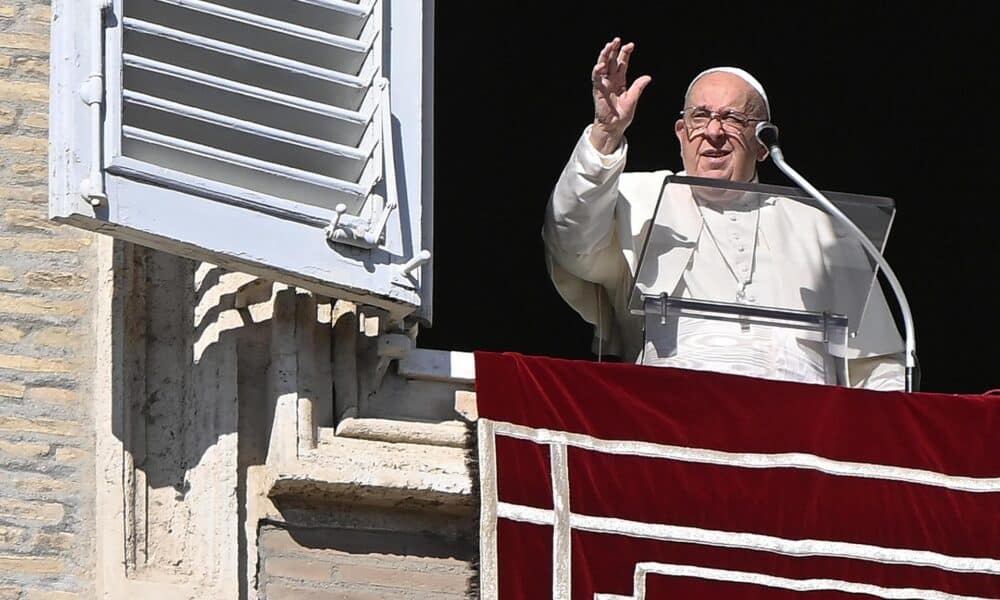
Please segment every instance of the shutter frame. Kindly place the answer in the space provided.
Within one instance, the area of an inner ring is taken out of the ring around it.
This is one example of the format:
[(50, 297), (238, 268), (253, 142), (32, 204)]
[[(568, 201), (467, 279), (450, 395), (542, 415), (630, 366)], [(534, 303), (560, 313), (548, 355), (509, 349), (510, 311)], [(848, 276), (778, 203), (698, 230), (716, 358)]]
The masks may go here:
[[(210, 180), (126, 155), (120, 142), (127, 121), (122, 120), (123, 10), (128, 0), (115, 0), (104, 18), (104, 123), (95, 133), (88, 107), (80, 98), (80, 87), (88, 78), (87, 65), (102, 56), (85, 29), (74, 25), (92, 19), (104, 0), (53, 0), (50, 160), (53, 175), (50, 190), (50, 216), (55, 220), (198, 260), (202, 260), (386, 310), (391, 322), (410, 316), (430, 322), (431, 270), (429, 263), (408, 270), (431, 245), (432, 78), (433, 0), (393, 3), (391, 9), (380, 10), (389, 0), (361, 0), (359, 7), (375, 4), (373, 15), (383, 19), (372, 50), (380, 55), (381, 71), (409, 74), (407, 83), (390, 85), (395, 156), (384, 165), (395, 169), (392, 175), (376, 169), (381, 176), (371, 189), (377, 197), (398, 196), (398, 208), (385, 214), (385, 233), (369, 248), (328, 242), (325, 231), (338, 214), (329, 206), (245, 188), (230, 182)], [(93, 162), (99, 161), (108, 197), (93, 207), (80, 191)], [(340, 216), (343, 227), (361, 231), (380, 218), (367, 197), (355, 214)], [(378, 125), (380, 106), (368, 107), (369, 129)], [(345, 182), (347, 194), (369, 187), (367, 183)], [(290, 102), (311, 111), (322, 107), (306, 98), (300, 102)], [(103, 152), (94, 156), (94, 134), (103, 138)], [(396, 194), (387, 194), (386, 182), (394, 177), (399, 186)], [(386, 142), (375, 140), (375, 152), (381, 152)], [(284, 89), (269, 95), (281, 102)], [(330, 111), (340, 116), (347, 114), (334, 106)], [(279, 192), (286, 179), (275, 178)], [(169, 4), (184, 4), (185, 0), (170, 0)], [(342, 4), (334, 1), (302, 4)]]

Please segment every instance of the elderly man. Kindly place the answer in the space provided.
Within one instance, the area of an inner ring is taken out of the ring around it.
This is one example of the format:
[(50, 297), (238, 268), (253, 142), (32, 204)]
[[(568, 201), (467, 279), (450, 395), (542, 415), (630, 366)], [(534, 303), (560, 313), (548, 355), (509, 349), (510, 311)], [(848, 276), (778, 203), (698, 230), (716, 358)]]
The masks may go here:
[[(833, 383), (831, 364), (821, 345), (792, 330), (757, 326), (748, 329), (735, 323), (679, 318), (670, 340), (642, 335), (642, 320), (629, 314), (627, 305), (635, 276), (636, 263), (668, 171), (624, 174), (627, 146), (624, 135), (634, 117), (637, 104), (651, 77), (639, 77), (629, 87), (626, 76), (634, 43), (622, 45), (618, 37), (604, 46), (592, 71), (595, 121), (586, 128), (553, 191), (543, 232), (550, 274), (561, 296), (595, 327), (595, 350), (600, 354), (617, 354), (630, 361), (724, 371), (759, 377), (817, 383)], [(654, 287), (675, 297), (710, 299), (822, 311), (834, 304), (833, 296), (844, 292), (827, 255), (832, 247), (848, 247), (825, 214), (786, 198), (751, 205), (701, 197), (683, 189), (663, 193), (657, 224), (670, 228), (672, 245), (658, 249), (660, 267)], [(689, 85), (681, 114), (674, 127), (680, 146), (685, 175), (741, 182), (756, 182), (756, 163), (767, 158), (767, 150), (755, 140), (754, 124), (770, 118), (770, 106), (763, 86), (750, 74), (738, 68), (722, 67), (700, 72)], [(902, 343), (877, 285), (868, 300), (858, 336), (850, 342), (848, 374), (850, 385), (875, 389), (903, 389)], [(860, 249), (852, 247), (833, 261), (863, 263)]]

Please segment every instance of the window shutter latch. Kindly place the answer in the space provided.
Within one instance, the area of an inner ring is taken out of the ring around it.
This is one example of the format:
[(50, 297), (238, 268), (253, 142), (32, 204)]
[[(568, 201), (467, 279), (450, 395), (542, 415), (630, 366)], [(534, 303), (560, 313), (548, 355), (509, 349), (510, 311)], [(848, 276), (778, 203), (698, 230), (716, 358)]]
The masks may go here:
[(406, 288), (416, 290), (417, 288), (417, 281), (414, 272), (416, 269), (428, 263), (431, 259), (432, 255), (430, 251), (426, 249), (422, 249), (408, 261), (399, 266), (399, 270), (394, 276), (392, 280), (393, 284)]
[(379, 93), (379, 125), (381, 129), (380, 144), (383, 160), (383, 171), (385, 179), (385, 197), (375, 193), (371, 194), (367, 200), (373, 207), (382, 206), (377, 218), (371, 221), (345, 214), (347, 205), (339, 204), (335, 207), (335, 216), (324, 230), (327, 240), (331, 243), (342, 243), (368, 249), (374, 248), (380, 243), (391, 212), (398, 208), (396, 173), (396, 164), (392, 132), (391, 98), (388, 78), (380, 77), (374, 81)]
[[(398, 204), (394, 198), (390, 198), (384, 205), (377, 219), (373, 222), (346, 214), (347, 206), (341, 202), (334, 208), (335, 214), (330, 223), (324, 230), (327, 240), (331, 243), (341, 243), (368, 249), (376, 248), (381, 241), (391, 212), (397, 208)], [(369, 200), (374, 205), (381, 205), (384, 200), (377, 194), (373, 194)]]
[(90, 70), (80, 87), (81, 100), (89, 106), (90, 148), (91, 163), (88, 175), (80, 182), (80, 195), (94, 208), (105, 205), (107, 198), (104, 187), (102, 168), (102, 123), (101, 118), (104, 96), (104, 54), (103, 47), (105, 11), (110, 10), (112, 6), (112, 0), (90, 0), (93, 8), (88, 24), (89, 41), (92, 48)]

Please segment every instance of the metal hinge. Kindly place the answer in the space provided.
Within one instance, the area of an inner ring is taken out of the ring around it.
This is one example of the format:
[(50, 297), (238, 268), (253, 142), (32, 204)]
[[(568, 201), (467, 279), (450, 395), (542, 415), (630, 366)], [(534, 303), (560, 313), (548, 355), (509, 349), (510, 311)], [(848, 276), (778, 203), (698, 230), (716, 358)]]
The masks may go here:
[(91, 59), (90, 72), (86, 77), (80, 87), (81, 100), (89, 106), (91, 164), (88, 175), (80, 182), (80, 195), (93, 207), (99, 207), (107, 203), (102, 170), (103, 161), (102, 146), (103, 128), (101, 119), (104, 100), (104, 50), (103, 46), (105, 18), (105, 12), (111, 9), (113, 0), (91, 0), (93, 7), (87, 24), (91, 50)]
[[(387, 78), (378, 78), (375, 82), (380, 91), (381, 146), (383, 154), (383, 170), (385, 181), (386, 197), (376, 194), (370, 194), (367, 200), (372, 208), (373, 219), (365, 219), (345, 214), (348, 206), (339, 203), (335, 208), (335, 216), (324, 230), (327, 240), (331, 243), (341, 243), (368, 249), (376, 247), (381, 243), (390, 214), (399, 208), (396, 175), (396, 162), (393, 142), (389, 82)], [(401, 264), (392, 279), (394, 285), (415, 290), (419, 286), (414, 271), (431, 260), (430, 250), (423, 249), (405, 263)]]
[(342, 203), (335, 207), (335, 216), (324, 230), (327, 240), (332, 243), (341, 243), (363, 248), (374, 248), (381, 243), (386, 225), (391, 212), (398, 207), (397, 202), (393, 199), (386, 202), (381, 195), (371, 194), (367, 201), (379, 215), (377, 219), (372, 220), (346, 215), (347, 206)]
[(379, 215), (370, 220), (344, 214), (347, 207), (343, 204), (337, 205), (335, 209), (336, 214), (324, 231), (327, 239), (331, 243), (340, 243), (368, 249), (374, 248), (381, 243), (387, 222), (392, 211), (398, 209), (398, 194), (395, 169), (396, 164), (392, 132), (392, 124), (389, 83), (388, 79), (382, 77), (375, 80), (373, 84), (378, 87), (380, 96), (378, 110), (380, 122), (381, 138), (379, 144), (383, 157), (383, 173), (386, 191), (385, 198), (378, 194), (370, 194), (366, 201), (373, 207), (372, 215)]

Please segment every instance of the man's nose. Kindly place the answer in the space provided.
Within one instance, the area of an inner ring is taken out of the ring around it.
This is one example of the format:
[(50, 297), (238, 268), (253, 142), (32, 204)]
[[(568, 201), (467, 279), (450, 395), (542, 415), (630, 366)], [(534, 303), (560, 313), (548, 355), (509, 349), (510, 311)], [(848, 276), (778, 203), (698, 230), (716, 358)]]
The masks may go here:
[(709, 139), (714, 141), (725, 139), (726, 134), (720, 119), (716, 118), (712, 118), (705, 127), (705, 136)]

